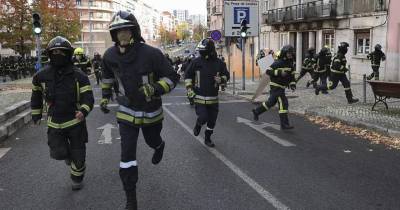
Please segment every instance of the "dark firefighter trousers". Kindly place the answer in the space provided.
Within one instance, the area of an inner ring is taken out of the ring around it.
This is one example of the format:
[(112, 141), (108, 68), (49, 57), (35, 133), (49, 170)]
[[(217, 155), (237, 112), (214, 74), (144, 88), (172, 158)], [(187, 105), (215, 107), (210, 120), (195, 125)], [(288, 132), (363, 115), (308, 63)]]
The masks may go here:
[(278, 103), (279, 109), (280, 122), (282, 126), (289, 125), (288, 114), (289, 103), (285, 93), (285, 89), (284, 89), (280, 87), (271, 86), (270, 96), (266, 102), (262, 103), (262, 105), (256, 109), (257, 114), (260, 114), (268, 110), (273, 107)]
[(88, 142), (88, 134), (85, 121), (74, 126), (66, 128), (61, 129), (57, 129), (49, 127), (48, 130), (48, 143), (50, 150), (50, 154), (51, 158), (58, 160), (70, 160), (71, 162), (70, 170), (71, 174), (71, 179), (76, 182), (81, 182), (84, 176), (85, 170), (86, 143)]
[(206, 132), (208, 137), (212, 134), (216, 124), (216, 122), (218, 115), (219, 109), (219, 105), (217, 101), (216, 103), (212, 104), (202, 104), (196, 103), (195, 106), (196, 114), (198, 117), (196, 124), (202, 126), (206, 124), (207, 126)]
[(138, 180), (138, 167), (136, 158), (137, 142), (139, 134), (141, 128), (146, 144), (151, 148), (156, 149), (162, 143), (162, 139), (160, 134), (163, 126), (161, 122), (156, 124), (143, 127), (139, 128), (129, 124), (121, 122), (119, 122), (119, 128), (121, 139), (121, 158), (119, 174), (125, 191), (136, 191), (136, 184)]
[[(323, 87), (327, 87), (327, 81), (328, 75), (327, 77), (327, 72), (315, 72), (314, 77), (312, 83), (313, 83), (317, 84), (318, 80), (320, 80), (320, 86)], [(323, 90), (324, 93), (327, 90)]]
[(345, 92), (346, 98), (349, 100), (353, 98), (352, 92), (350, 86), (350, 82), (347, 77), (345, 73), (331, 73), (330, 78), (330, 80), (328, 86), (321, 86), (321, 89), (322, 91), (327, 90), (333, 90), (337, 87), (339, 82), (343, 85)]
[(371, 66), (373, 71), (371, 75), (368, 76), (368, 80), (369, 79), (375, 78), (375, 80), (379, 80), (379, 70), (380, 66), (373, 65)]
[(98, 69), (97, 68), (94, 72), (95, 74), (97, 85), (99, 85), (101, 80), (102, 80), (102, 78), (101, 71)]

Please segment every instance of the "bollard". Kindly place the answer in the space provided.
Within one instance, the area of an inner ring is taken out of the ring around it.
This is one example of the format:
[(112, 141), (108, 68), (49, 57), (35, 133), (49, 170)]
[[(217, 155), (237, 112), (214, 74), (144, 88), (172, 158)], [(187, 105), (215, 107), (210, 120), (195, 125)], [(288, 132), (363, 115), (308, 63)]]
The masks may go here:
[(233, 72), (233, 77), (232, 75), (233, 79), (233, 95), (235, 95), (235, 72)]
[(363, 103), (366, 104), (366, 74), (363, 74)]

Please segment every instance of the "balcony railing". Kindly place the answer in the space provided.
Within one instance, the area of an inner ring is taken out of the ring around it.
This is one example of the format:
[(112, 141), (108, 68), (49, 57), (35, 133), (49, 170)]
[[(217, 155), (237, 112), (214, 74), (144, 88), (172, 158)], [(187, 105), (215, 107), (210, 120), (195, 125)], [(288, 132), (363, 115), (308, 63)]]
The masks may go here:
[(269, 10), (264, 14), (267, 19), (267, 24), (271, 25), (276, 24), (288, 23), (295, 22), (304, 22), (319, 19), (327, 19), (336, 17), (338, 15), (336, 6), (337, 6), (336, 2), (324, 3), (323, 4), (323, 0), (319, 0), (317, 1), (311, 2), (304, 4), (295, 5), (283, 8)]

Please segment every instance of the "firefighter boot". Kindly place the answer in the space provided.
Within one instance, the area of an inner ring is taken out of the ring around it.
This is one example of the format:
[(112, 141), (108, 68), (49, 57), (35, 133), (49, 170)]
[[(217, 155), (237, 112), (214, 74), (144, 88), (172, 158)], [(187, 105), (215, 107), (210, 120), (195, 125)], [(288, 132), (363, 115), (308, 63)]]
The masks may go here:
[(163, 140), (162, 142), (156, 149), (155, 147), (155, 151), (152, 158), (152, 162), (155, 166), (157, 164), (162, 160), (164, 148), (165, 148), (165, 143)]
[(204, 141), (205, 145), (207, 145), (209, 147), (215, 147), (215, 144), (212, 142), (211, 137), (211, 136), (213, 132), (213, 130), (207, 129), (205, 132), (205, 143)]
[(201, 127), (203, 127), (199, 124), (197, 122), (193, 130), (193, 132), (194, 136), (198, 136), (201, 130)]
[(349, 104), (351, 104), (355, 103), (359, 101), (359, 99), (353, 98), (353, 95), (351, 89), (345, 91), (346, 97), (348, 101)]
[(137, 210), (137, 203), (136, 194), (136, 190), (131, 190), (133, 191), (125, 191), (126, 197), (126, 205), (125, 209), (130, 210)]
[(280, 118), (281, 128), (282, 130), (286, 130), (293, 129), (294, 127), (290, 125), (289, 126), (288, 114), (286, 113), (281, 113), (283, 114), (279, 114)]
[(315, 95), (319, 95), (320, 90), (321, 91), (319, 86), (317, 85), (315, 88)]
[(77, 191), (82, 189), (83, 187), (83, 181), (77, 182), (79, 181), (72, 180), (72, 182), (71, 186), (73, 191)]
[(268, 110), (262, 105), (258, 107), (257, 108), (252, 110), (253, 116), (254, 121), (258, 121), (259, 119), (259, 115)]

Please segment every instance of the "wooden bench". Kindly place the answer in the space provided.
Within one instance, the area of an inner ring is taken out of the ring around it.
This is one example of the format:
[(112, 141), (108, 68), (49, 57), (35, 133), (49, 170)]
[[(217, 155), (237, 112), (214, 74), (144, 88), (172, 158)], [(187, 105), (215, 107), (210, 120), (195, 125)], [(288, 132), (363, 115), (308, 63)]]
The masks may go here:
[(378, 81), (368, 81), (368, 82), (371, 86), (373, 93), (374, 93), (375, 101), (374, 105), (372, 107), (373, 112), (375, 107), (379, 102), (381, 102), (385, 105), (386, 109), (388, 109), (388, 105), (387, 104), (386, 99), (393, 98), (400, 98), (400, 82), (396, 82)]

